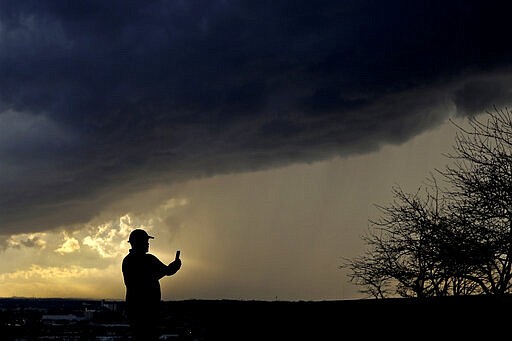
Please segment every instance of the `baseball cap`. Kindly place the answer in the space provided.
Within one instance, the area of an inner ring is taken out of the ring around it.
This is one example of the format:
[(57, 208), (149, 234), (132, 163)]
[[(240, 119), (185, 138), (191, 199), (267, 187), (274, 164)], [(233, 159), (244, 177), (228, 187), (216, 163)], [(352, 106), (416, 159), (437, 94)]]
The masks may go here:
[(154, 237), (149, 235), (148, 235), (146, 231), (142, 229), (134, 229), (130, 234), (128, 242), (133, 243), (131, 242), (138, 241), (147, 241), (150, 239), (154, 239)]

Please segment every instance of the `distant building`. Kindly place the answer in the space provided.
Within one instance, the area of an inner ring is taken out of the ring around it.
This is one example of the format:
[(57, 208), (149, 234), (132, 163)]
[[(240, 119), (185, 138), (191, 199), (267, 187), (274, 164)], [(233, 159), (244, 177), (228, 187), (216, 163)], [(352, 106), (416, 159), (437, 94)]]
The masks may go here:
[(44, 323), (54, 325), (58, 325), (74, 323), (84, 320), (85, 320), (85, 317), (81, 317), (73, 314), (67, 314), (63, 315), (55, 314), (44, 314), (46, 315), (42, 315), (41, 320)]
[(164, 334), (159, 337), (159, 340), (175, 340), (180, 339), (180, 335), (178, 334)]
[(110, 301), (102, 300), (101, 307), (107, 309), (111, 311), (115, 311), (116, 312), (120, 310), (121, 308), (121, 302), (117, 301)]

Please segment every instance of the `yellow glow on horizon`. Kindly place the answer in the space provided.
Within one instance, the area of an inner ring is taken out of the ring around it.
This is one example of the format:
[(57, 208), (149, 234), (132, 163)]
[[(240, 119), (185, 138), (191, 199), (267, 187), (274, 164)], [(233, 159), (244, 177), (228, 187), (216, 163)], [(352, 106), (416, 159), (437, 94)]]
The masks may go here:
[(85, 279), (98, 276), (101, 270), (95, 269), (86, 269), (79, 266), (59, 267), (55, 266), (45, 267), (33, 264), (27, 269), (0, 274), (0, 279), (3, 284), (0, 288), (0, 297), (16, 296), (31, 297), (83, 297), (81, 296), (87, 297), (96, 290), (92, 284), (86, 284)]
[[(122, 276), (121, 264), (130, 247), (128, 240), (130, 232), (136, 228), (142, 228), (153, 234), (163, 243), (166, 239), (167, 233), (162, 222), (178, 208), (187, 204), (187, 200), (170, 198), (164, 201), (149, 212), (142, 214), (125, 213), (120, 215), (94, 219), (84, 224), (42, 233), (23, 234), (15, 234), (5, 237), (3, 259), (0, 263), (0, 297), (66, 297), (100, 299), (124, 299), (125, 289)], [(174, 259), (174, 250), (171, 258), (161, 258), (166, 264)]]
[(0, 274), (0, 280), (7, 282), (11, 280), (25, 279), (26, 280), (34, 279), (39, 280), (74, 278), (74, 279), (87, 277), (98, 273), (98, 269), (92, 268), (83, 268), (79, 266), (61, 267), (52, 266), (48, 267), (43, 267), (38, 265), (32, 264), (29, 269)]

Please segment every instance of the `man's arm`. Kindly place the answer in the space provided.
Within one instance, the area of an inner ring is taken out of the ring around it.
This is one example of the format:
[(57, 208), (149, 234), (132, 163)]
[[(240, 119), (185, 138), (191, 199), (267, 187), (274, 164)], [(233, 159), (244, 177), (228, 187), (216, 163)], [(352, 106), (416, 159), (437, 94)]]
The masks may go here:
[(167, 270), (166, 275), (169, 276), (174, 275), (181, 267), (181, 259), (177, 258), (167, 266)]
[(156, 263), (155, 266), (157, 270), (157, 279), (160, 279), (165, 276), (170, 276), (174, 274), (180, 269), (181, 265), (181, 261), (180, 259), (176, 259), (168, 265), (165, 264), (156, 257), (152, 255), (153, 261)]

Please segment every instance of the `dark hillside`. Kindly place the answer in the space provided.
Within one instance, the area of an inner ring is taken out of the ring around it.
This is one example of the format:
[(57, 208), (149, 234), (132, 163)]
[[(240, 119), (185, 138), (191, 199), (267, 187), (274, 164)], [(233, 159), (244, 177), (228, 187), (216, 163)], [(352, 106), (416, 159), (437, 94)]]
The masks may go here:
[(167, 316), (176, 323), (180, 321), (186, 321), (198, 337), (203, 340), (332, 340), (354, 339), (367, 340), (371, 338), (379, 338), (395, 340), (409, 340), (430, 338), (443, 340), (447, 337), (458, 339), (465, 337), (473, 338), (480, 335), (488, 337), (499, 335), (500, 328), (507, 328), (512, 320), (509, 311), (512, 306), (512, 297), (476, 296), (422, 299), (377, 299), (328, 301), (265, 301), (197, 300), (165, 302)]
[[(197, 300), (165, 301), (160, 330), (163, 340), (201, 341), (224, 340), (383, 340), (464, 340), (493, 339), (509, 333), (511, 319), (512, 296), (467, 296), (423, 299), (377, 299), (325, 301), (251, 301), (229, 300)], [(129, 327), (126, 320), (124, 301), (65, 299), (34, 299), (12, 298), (0, 300), (0, 341), (35, 341), (46, 340), (77, 341), (131, 341)]]

